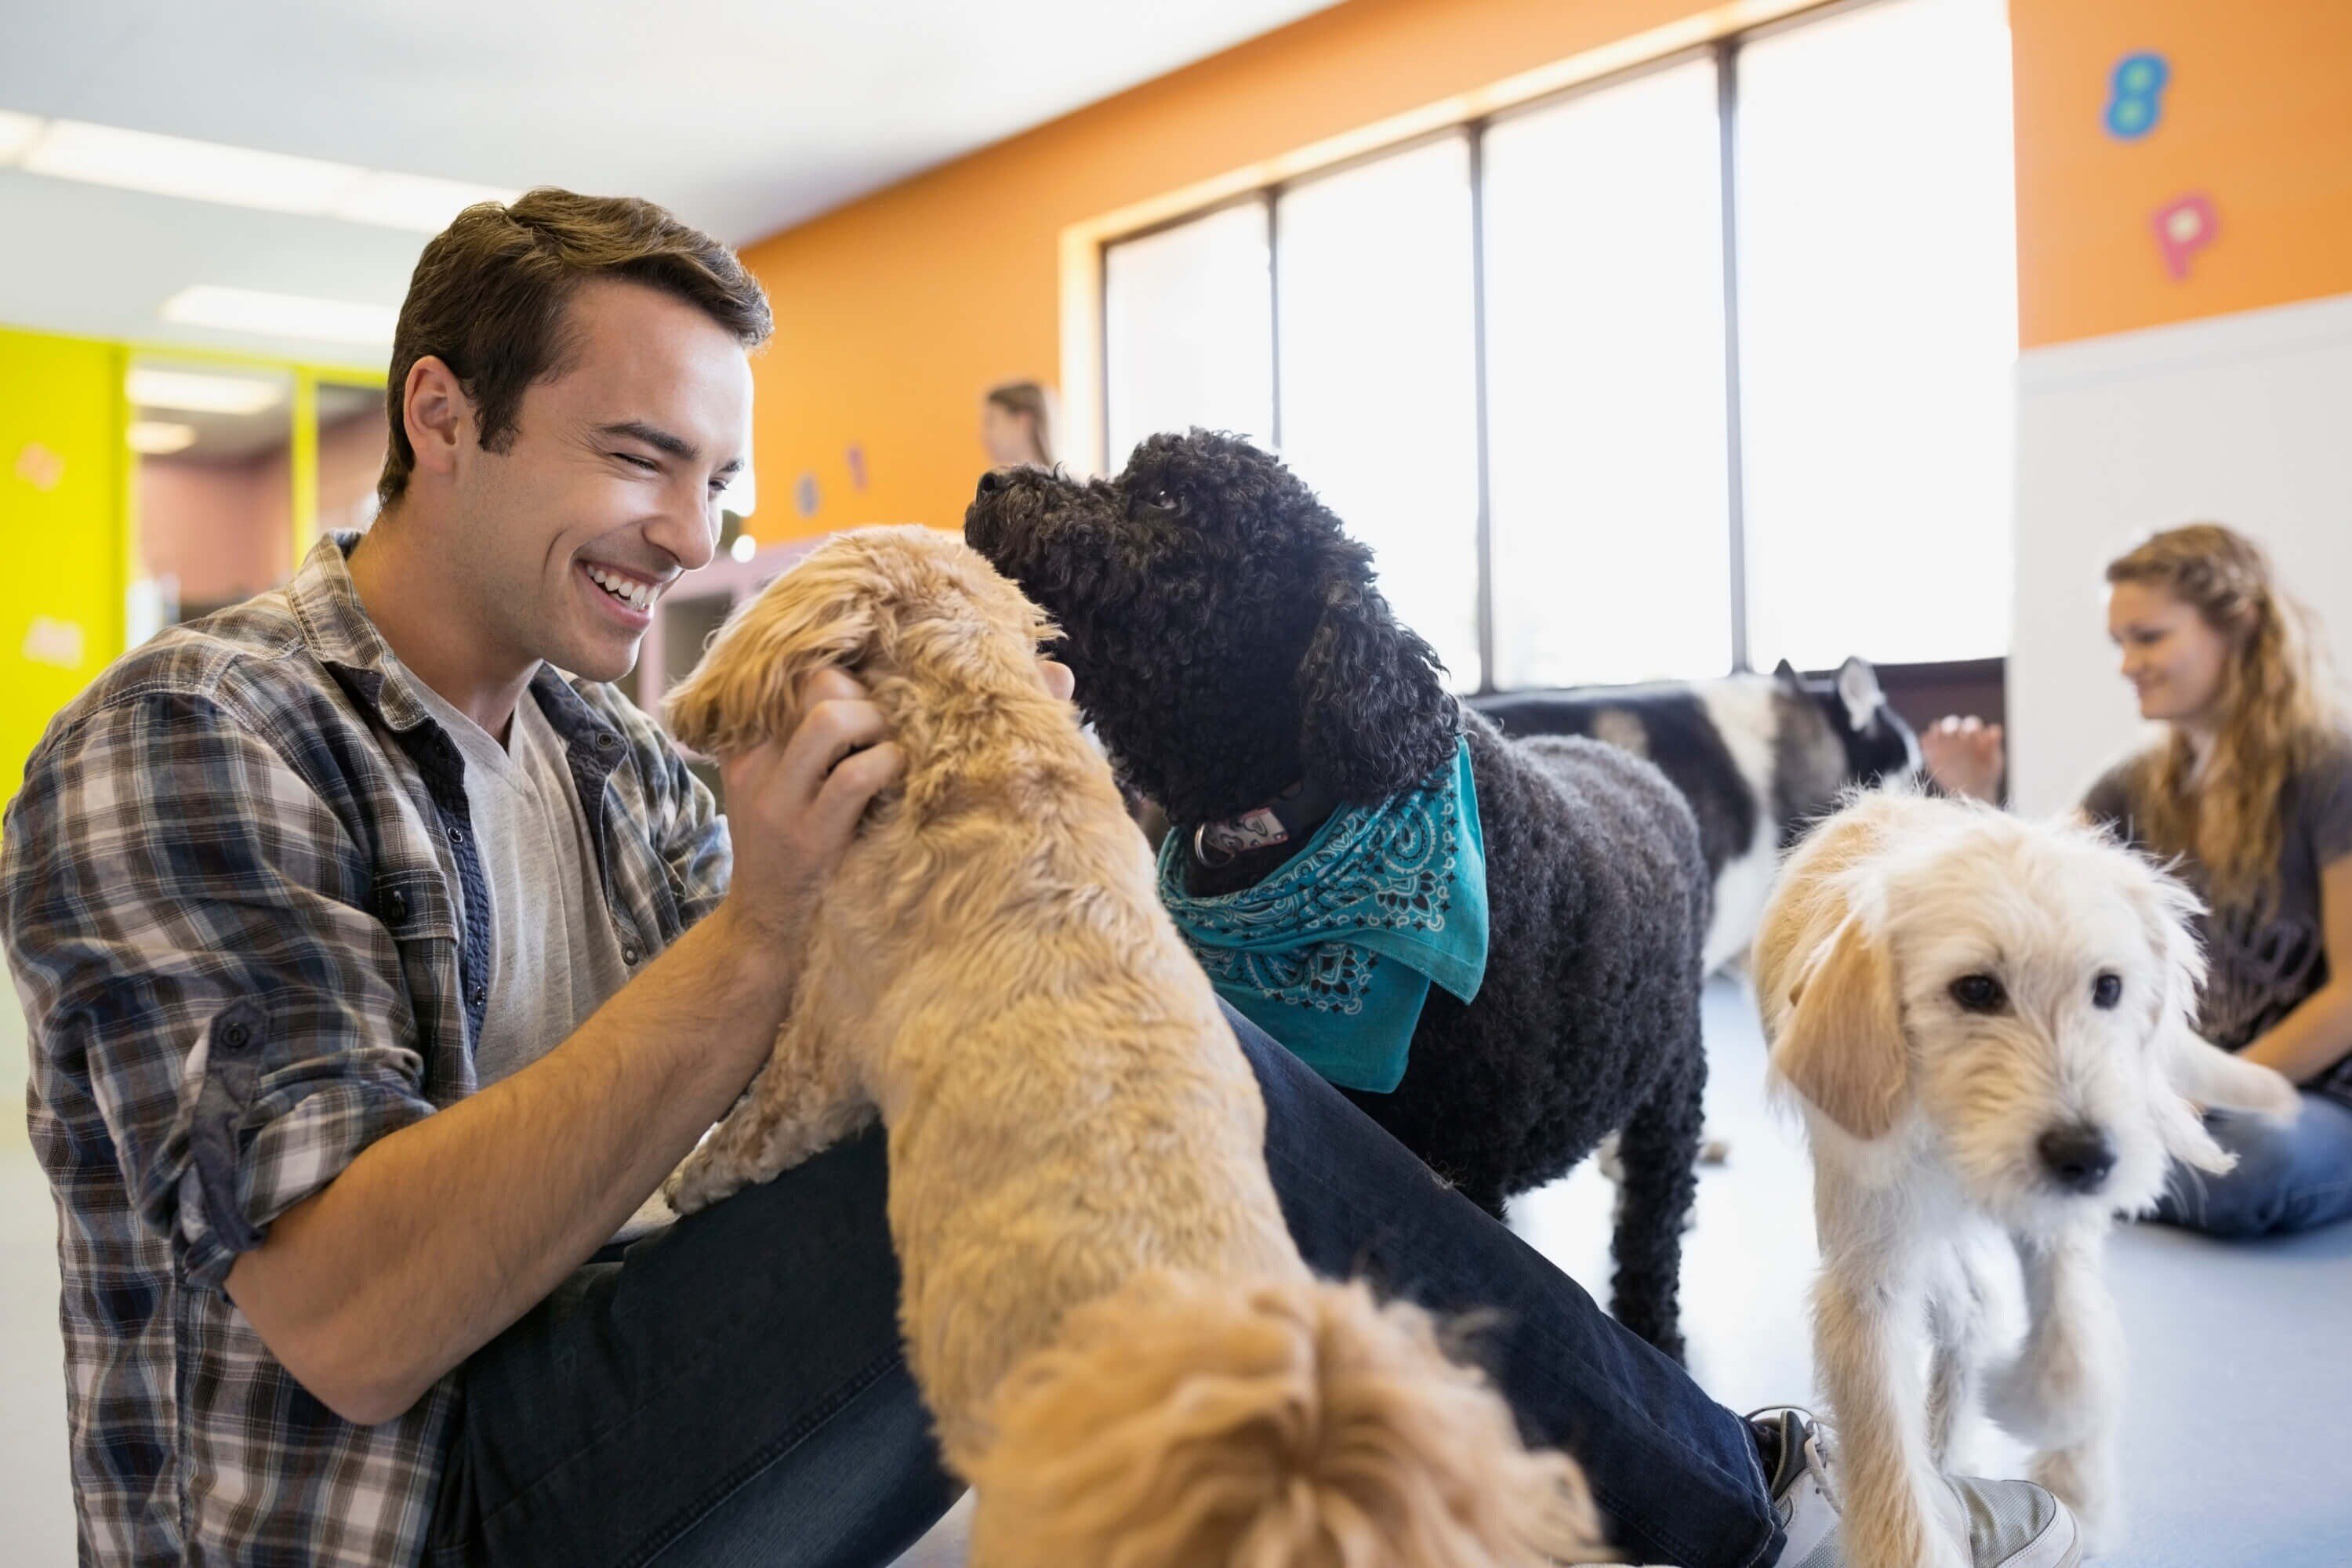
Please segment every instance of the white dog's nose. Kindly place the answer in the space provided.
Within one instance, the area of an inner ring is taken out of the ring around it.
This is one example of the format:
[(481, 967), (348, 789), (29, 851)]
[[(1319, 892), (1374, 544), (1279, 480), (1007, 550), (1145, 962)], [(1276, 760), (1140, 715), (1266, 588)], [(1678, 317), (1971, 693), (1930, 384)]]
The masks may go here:
[(2072, 1192), (2087, 1194), (2099, 1191), (2116, 1165), (2116, 1154), (2112, 1138), (2106, 1130), (2085, 1123), (2046, 1131), (2038, 1141), (2037, 1149), (2044, 1167), (2058, 1184)]

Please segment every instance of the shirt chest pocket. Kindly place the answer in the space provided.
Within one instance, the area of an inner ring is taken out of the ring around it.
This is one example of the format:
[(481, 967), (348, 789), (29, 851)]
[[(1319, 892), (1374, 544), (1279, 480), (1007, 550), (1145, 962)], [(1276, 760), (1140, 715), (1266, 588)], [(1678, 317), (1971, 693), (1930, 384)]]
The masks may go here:
[(380, 872), (373, 882), (375, 914), (404, 953), (411, 944), (444, 941), (454, 944), (459, 937), (456, 906), (436, 868), (415, 868)]
[(460, 931), (456, 903), (438, 868), (426, 866), (380, 871), (373, 881), (373, 913), (394, 942), (398, 956), (402, 981), (419, 1037), (415, 1044), (425, 1058), (429, 1077), (449, 1050), (463, 1060), (468, 1028), (460, 1001)]

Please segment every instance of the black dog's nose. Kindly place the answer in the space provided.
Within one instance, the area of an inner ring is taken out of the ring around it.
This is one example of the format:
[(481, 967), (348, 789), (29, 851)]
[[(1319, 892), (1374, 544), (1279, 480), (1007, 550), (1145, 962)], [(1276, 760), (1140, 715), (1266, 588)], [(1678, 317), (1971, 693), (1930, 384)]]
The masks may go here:
[(2086, 1194), (2097, 1192), (2105, 1184), (2117, 1160), (2113, 1140), (2105, 1129), (2084, 1124), (2046, 1131), (2038, 1141), (2037, 1150), (2046, 1169), (2058, 1184), (2072, 1192)]
[(982, 496), (990, 495), (1003, 488), (1008, 481), (1007, 474), (1001, 470), (992, 469), (984, 473), (978, 482), (978, 494)]

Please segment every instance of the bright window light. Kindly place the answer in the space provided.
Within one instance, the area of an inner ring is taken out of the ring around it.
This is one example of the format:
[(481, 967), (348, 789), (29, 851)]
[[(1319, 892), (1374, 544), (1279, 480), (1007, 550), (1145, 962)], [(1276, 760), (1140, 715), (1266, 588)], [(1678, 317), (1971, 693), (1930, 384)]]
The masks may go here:
[(163, 408), (190, 412), (249, 415), (275, 405), (287, 395), (282, 383), (272, 379), (143, 368), (130, 371), (126, 389), (129, 401), (140, 408)]
[(1109, 247), (1105, 265), (1108, 462), (1114, 471), (1124, 467), (1135, 444), (1150, 434), (1197, 426), (1231, 430), (1267, 443), (1273, 418), (1273, 330), (1266, 211), (1262, 202), (1249, 202)]
[(1513, 688), (1722, 676), (1732, 665), (1719, 140), (1715, 66), (1703, 58), (1496, 122), (1485, 142), (1490, 486), (1496, 685)]
[(326, 210), (360, 181), (364, 172), (351, 165), (76, 121), (53, 121), (21, 158), (23, 168), (32, 173), (154, 194), (287, 213), (314, 214)]
[(2017, 344), (2010, 37), (2002, 0), (1887, 0), (1758, 40), (1740, 54), (1738, 143), (1743, 458), (1751, 660), (1761, 668), (1784, 657), (1804, 668), (1830, 668), (1853, 653), (1887, 663), (1996, 657), (2008, 646), (2012, 561), (2013, 373)]
[(507, 189), (382, 171), (368, 173), (328, 210), (331, 216), (351, 221), (436, 235), (465, 207), (482, 202), (512, 202), (520, 193)]
[(1477, 624), (1477, 485), (1470, 171), (1467, 140), (1449, 136), (1286, 189), (1276, 210), (1282, 447), (1286, 461), (1326, 501), (1353, 536), (1374, 550), (1378, 586), (1401, 619), (1432, 643), (1458, 689), (1476, 689), (1482, 674)]
[(327, 300), (198, 284), (167, 300), (160, 312), (166, 321), (278, 337), (376, 346), (391, 344), (399, 311), (394, 306)]
[(37, 138), (46, 123), (42, 118), (0, 109), (0, 165), (11, 164)]
[(758, 549), (757, 540), (751, 535), (739, 533), (730, 547), (730, 556), (738, 563), (746, 563), (751, 560)]
[(156, 457), (183, 451), (195, 441), (197, 433), (194, 426), (180, 423), (142, 420), (131, 422), (127, 430), (128, 442), (132, 451)]

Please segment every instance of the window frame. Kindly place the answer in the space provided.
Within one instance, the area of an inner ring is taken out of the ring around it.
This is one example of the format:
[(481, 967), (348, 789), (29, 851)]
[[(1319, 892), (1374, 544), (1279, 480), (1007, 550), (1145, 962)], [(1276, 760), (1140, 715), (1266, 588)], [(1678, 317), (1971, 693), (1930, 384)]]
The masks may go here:
[[(1740, 362), (1738, 158), (1739, 57), (1746, 45), (1885, 3), (1881, 0), (1827, 0), (1705, 41), (1675, 48), (1493, 110), (1432, 126), (1294, 174), (1269, 180), (1136, 227), (1103, 234), (1094, 241), (1097, 414), (1105, 441), (1111, 427), (1108, 285), (1109, 253), (1116, 247), (1253, 201), (1265, 207), (1271, 353), (1271, 442), (1282, 444), (1281, 199), (1286, 194), (1361, 165), (1444, 139), (1465, 140), (1469, 171), (1476, 514), (1474, 533), (1476, 559), (1475, 615), (1481, 669), (1478, 695), (1495, 692), (1496, 628), (1489, 405), (1486, 135), (1492, 127), (1706, 58), (1715, 69), (1723, 299), (1727, 554), (1731, 674), (1752, 673)], [(1985, 662), (1964, 658), (1955, 668)]]

